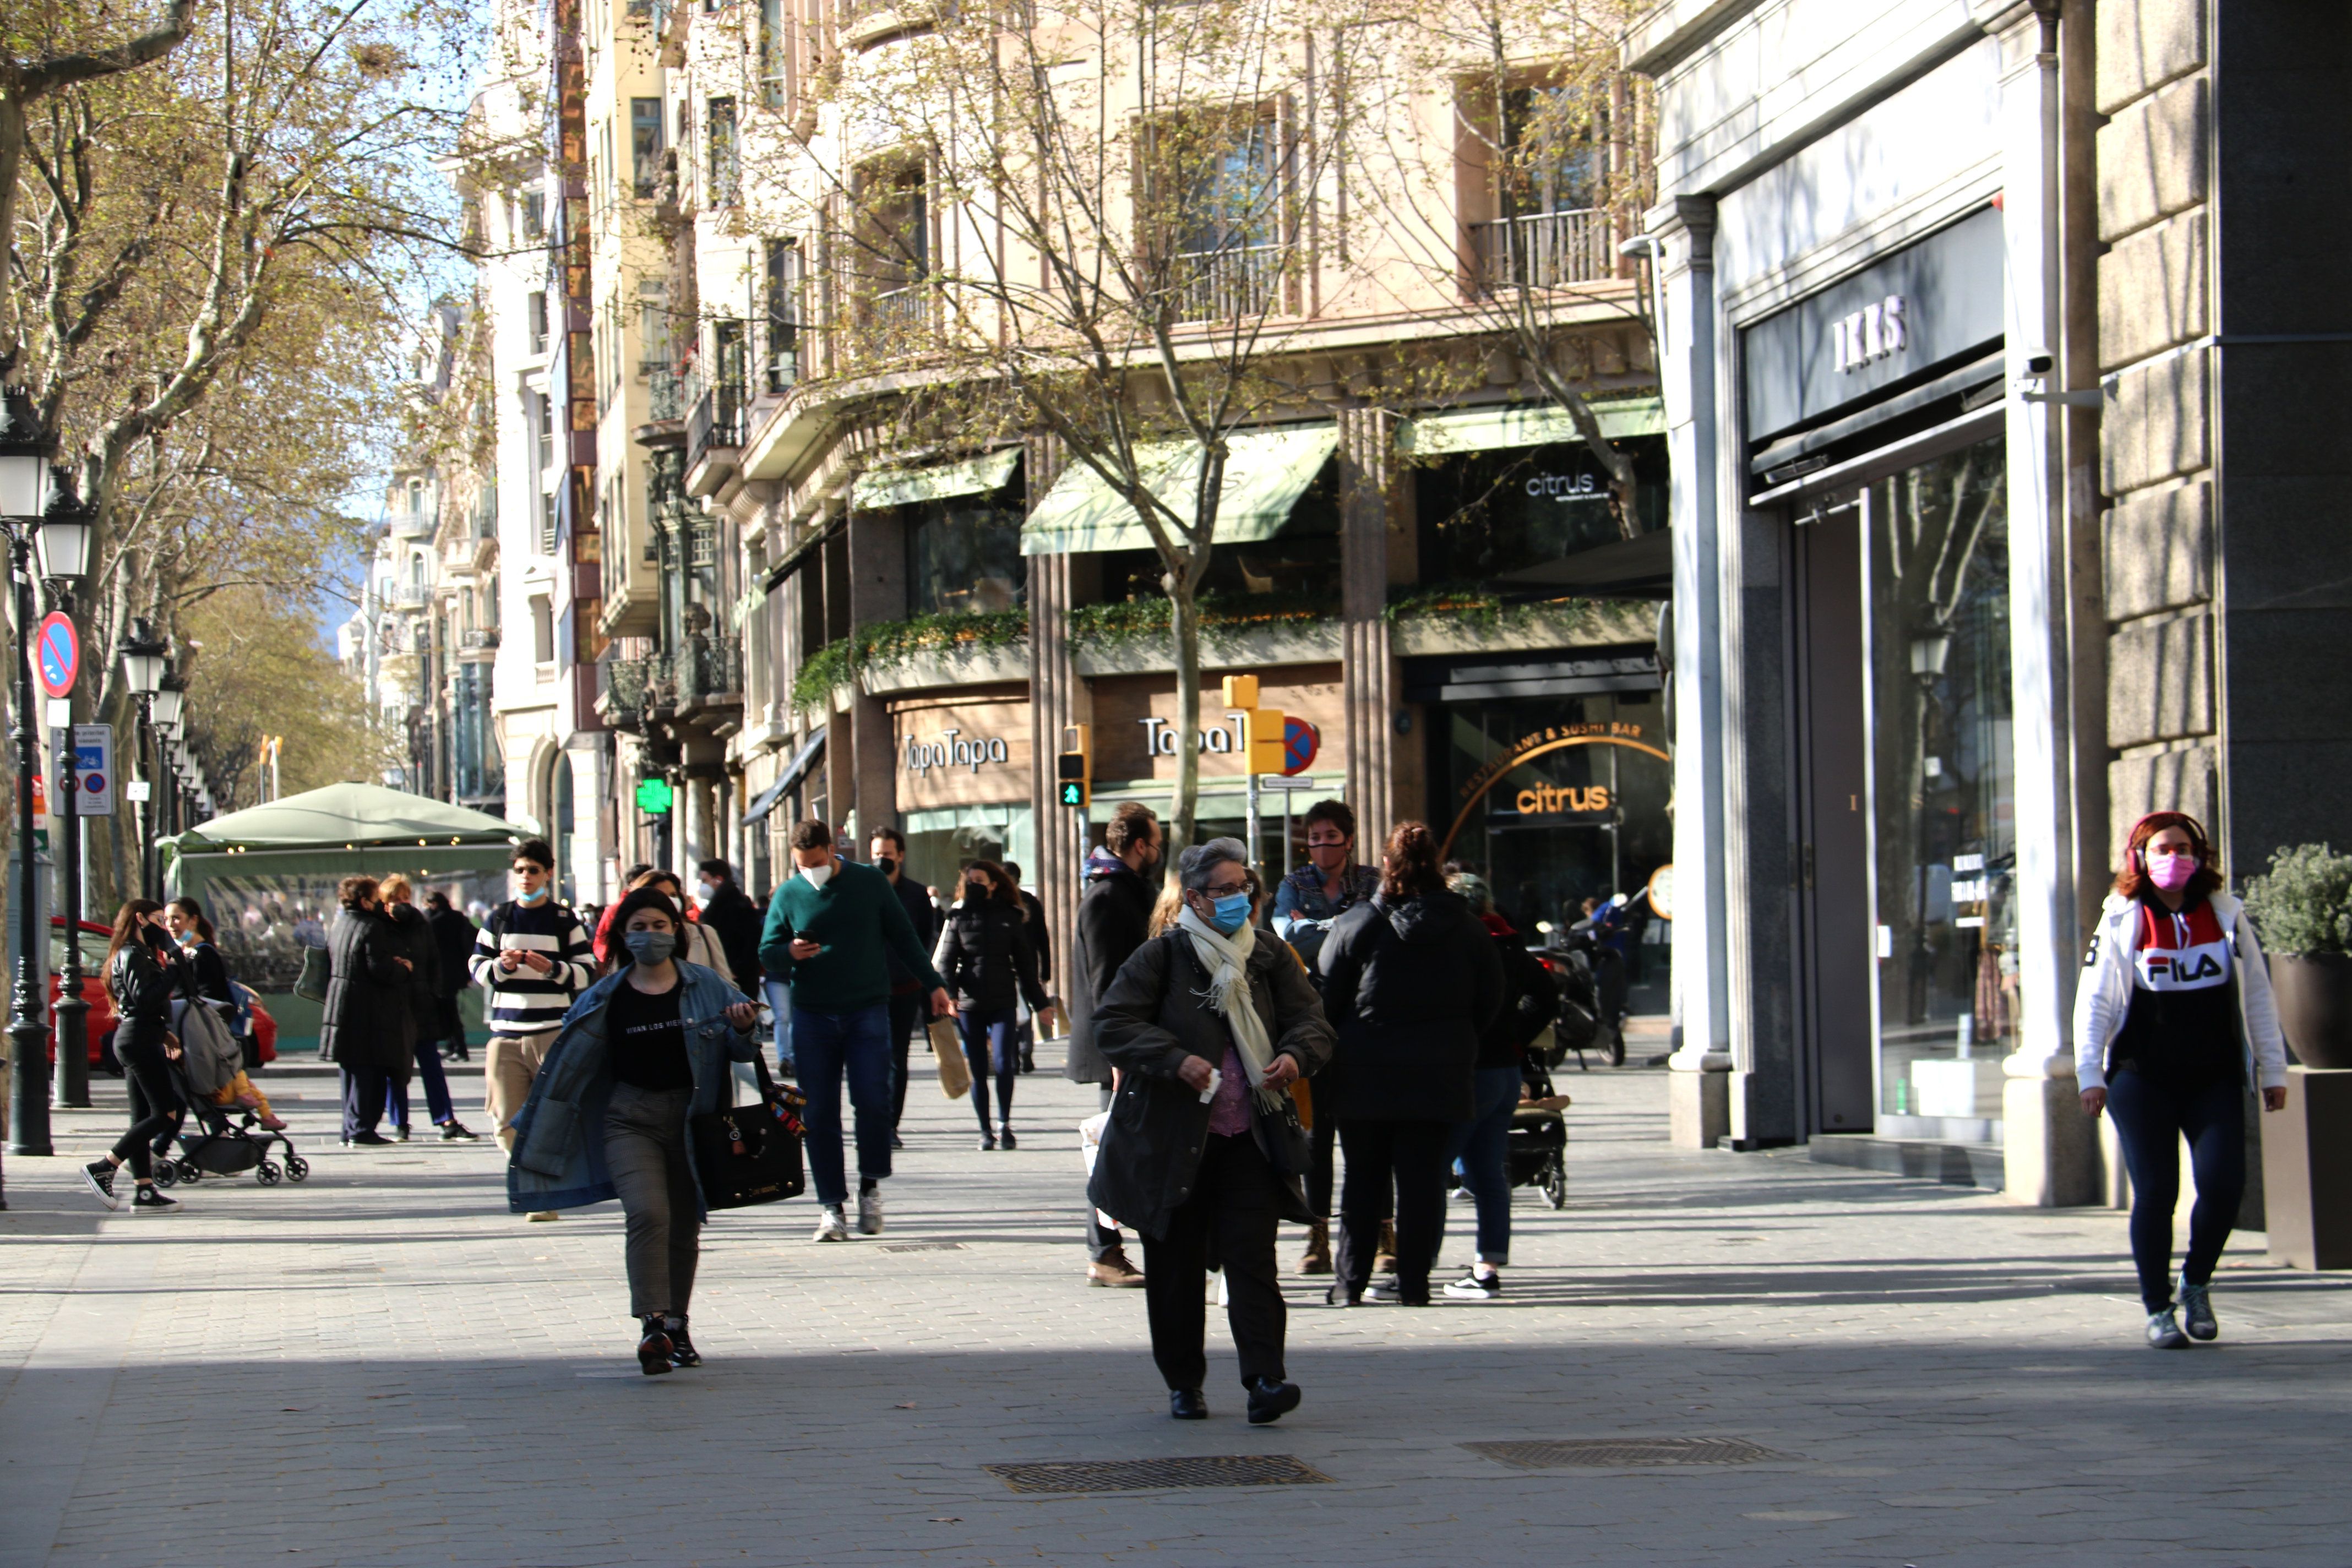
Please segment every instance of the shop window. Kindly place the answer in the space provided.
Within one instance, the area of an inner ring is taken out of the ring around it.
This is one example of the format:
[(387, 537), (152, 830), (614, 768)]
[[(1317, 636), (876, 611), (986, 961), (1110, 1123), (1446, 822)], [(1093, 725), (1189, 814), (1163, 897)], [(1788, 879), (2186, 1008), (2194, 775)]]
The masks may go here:
[[(1432, 464), (1418, 472), (1421, 577), (1429, 582), (1477, 581), (1533, 566), (1622, 540), (1607, 474), (1596, 458), (1581, 445), (1563, 444), (1464, 454)], [(1625, 444), (1634, 459), (1637, 479), (1635, 511), (1642, 532), (1652, 532), (1666, 525), (1667, 470), (1663, 439), (1644, 438)]]
[(909, 614), (994, 612), (1025, 604), (1026, 565), (1020, 548), (1021, 515), (984, 496), (908, 506)]
[[(1301, 496), (1280, 530), (1269, 540), (1213, 544), (1202, 592), (1224, 596), (1338, 597), (1340, 565), (1340, 544), (1336, 466), (1328, 464)], [(1104, 601), (1161, 596), (1163, 570), (1156, 549), (1104, 552), (1100, 556)]]

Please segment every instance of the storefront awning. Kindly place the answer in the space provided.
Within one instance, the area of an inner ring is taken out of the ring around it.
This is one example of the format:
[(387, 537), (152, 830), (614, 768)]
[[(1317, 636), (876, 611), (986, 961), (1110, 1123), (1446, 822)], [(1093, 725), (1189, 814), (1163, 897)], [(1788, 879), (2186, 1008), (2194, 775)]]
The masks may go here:
[[(1397, 434), (1399, 450), (1420, 457), (1574, 442), (1582, 439), (1567, 411), (1549, 403), (1507, 405), (1426, 416), (1409, 422)], [(1656, 396), (1594, 402), (1591, 405), (1604, 437), (1613, 439), (1664, 434), (1665, 423), (1662, 400)]]
[(746, 828), (761, 822), (790, 791), (801, 782), (824, 749), (826, 736), (826, 726), (819, 725), (812, 732), (810, 738), (797, 752), (777, 780), (752, 800), (742, 819)]
[(858, 476), (852, 489), (851, 505), (857, 510), (877, 509), (993, 491), (1007, 484), (1022, 453), (1014, 447), (939, 467), (875, 470)]
[[(1338, 430), (1332, 423), (1237, 432), (1230, 436), (1213, 538), (1218, 542), (1248, 542), (1272, 538), (1286, 521), (1294, 506), (1337, 449)], [(1152, 538), (1129, 504), (1085, 464), (1073, 461), (1034, 509), (1023, 531), (1022, 553), (1031, 555), (1151, 548)], [(1201, 473), (1202, 450), (1195, 442), (1163, 442), (1139, 448), (1150, 489), (1181, 517), (1192, 518)]]

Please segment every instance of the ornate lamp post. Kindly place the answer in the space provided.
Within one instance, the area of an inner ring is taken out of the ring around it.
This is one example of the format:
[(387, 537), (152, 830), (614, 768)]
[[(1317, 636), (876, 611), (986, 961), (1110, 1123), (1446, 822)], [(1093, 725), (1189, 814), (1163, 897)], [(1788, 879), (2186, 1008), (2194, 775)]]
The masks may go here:
[(152, 899), (158, 890), (152, 874), (155, 801), (154, 770), (146, 763), (153, 730), (153, 709), (168, 664), (169, 645), (156, 637), (149, 621), (133, 618), (117, 647), (128, 689), (140, 700), (141, 715), (136, 742), (142, 773), (147, 776), (149, 793), (142, 816), (141, 879), (143, 892)]
[[(69, 724), (58, 733), (59, 780), (50, 794), (58, 833), (64, 943), (55, 1009), (58, 1071), (51, 1101), (54, 1108), (89, 1107), (88, 1003), (84, 995), (79, 927), (83, 915), (79, 786), (74, 763), (73, 731)], [(86, 576), (94, 526), (94, 509), (76, 500), (62, 483), (35, 542), (42, 576), (59, 587), (58, 602), (70, 606), (69, 584)]]
[[(19, 644), (16, 651), (14, 739), (17, 754), (17, 837), (23, 874), (16, 886), (17, 948), (8, 1027), (12, 1064), (9, 1149), (16, 1153), (47, 1155), (52, 1152), (48, 1120), (49, 1031), (37, 955), (41, 942), (36, 871), (34, 792), (38, 766), (29, 637), (34, 620), (34, 555), (37, 539), (44, 568), (52, 563), (46, 534), (51, 503), (58, 498), (54, 435), (43, 429), (21, 389), (10, 389), (0, 400), (6, 428), (0, 435), (0, 526), (5, 527)], [(59, 567), (86, 565), (87, 522), (77, 510), (56, 542)]]

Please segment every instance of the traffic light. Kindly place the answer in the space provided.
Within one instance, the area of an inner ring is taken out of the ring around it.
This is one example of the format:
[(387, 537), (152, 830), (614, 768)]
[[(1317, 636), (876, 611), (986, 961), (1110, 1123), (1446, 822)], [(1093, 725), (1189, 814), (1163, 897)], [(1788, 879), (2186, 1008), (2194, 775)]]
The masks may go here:
[(1248, 772), (1255, 773), (1283, 773), (1286, 769), (1286, 715), (1279, 710), (1252, 708), (1243, 713)]
[(1224, 705), (1229, 709), (1245, 710), (1256, 709), (1259, 700), (1259, 679), (1255, 675), (1225, 676), (1222, 681), (1222, 694)]
[(1091, 780), (1090, 726), (1080, 724), (1064, 727), (1064, 750), (1058, 753), (1056, 764), (1057, 796), (1060, 805), (1083, 810), (1091, 805)]

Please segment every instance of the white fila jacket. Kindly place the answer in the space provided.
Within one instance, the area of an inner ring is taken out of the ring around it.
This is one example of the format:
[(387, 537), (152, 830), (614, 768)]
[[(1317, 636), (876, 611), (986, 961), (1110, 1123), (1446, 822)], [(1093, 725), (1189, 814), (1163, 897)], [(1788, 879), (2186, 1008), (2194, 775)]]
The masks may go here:
[(2105, 901), (2087, 952), (2074, 1011), (2074, 1053), (2078, 1085), (2084, 1089), (2105, 1087), (2106, 1051), (2123, 1027), (2136, 984), (2149, 989), (2176, 989), (2225, 984), (2234, 970), (2242, 1024), (2242, 1049), (2250, 1047), (2262, 1088), (2282, 1088), (2286, 1082), (2285, 1049), (2265, 963), (2253, 927), (2241, 918), (2242, 907), (2237, 899), (2218, 890), (2208, 900), (2221, 932), (2221, 941), (2149, 955), (2154, 971), (2140, 963), (2141, 902), (2113, 893)]

